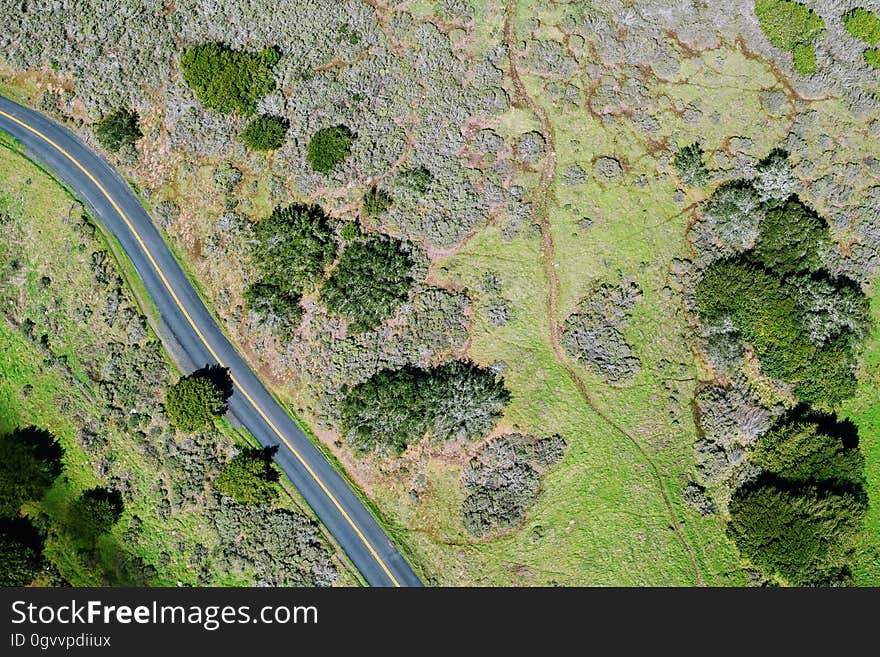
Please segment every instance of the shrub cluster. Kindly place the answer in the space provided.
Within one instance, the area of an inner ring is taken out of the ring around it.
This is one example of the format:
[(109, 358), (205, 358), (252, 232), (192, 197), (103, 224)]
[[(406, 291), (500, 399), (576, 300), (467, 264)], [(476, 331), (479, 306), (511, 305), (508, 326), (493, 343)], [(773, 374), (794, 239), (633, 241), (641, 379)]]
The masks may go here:
[(709, 173), (704, 160), (704, 153), (701, 145), (696, 142), (687, 146), (682, 147), (677, 150), (673, 157), (673, 165), (677, 171), (680, 178), (685, 184), (695, 187), (701, 187), (707, 183), (709, 179)]
[(193, 90), (198, 100), (211, 109), (224, 113), (236, 111), (244, 115), (252, 115), (256, 110), (259, 99), (272, 91), (276, 85), (271, 70), (279, 58), (279, 53), (270, 46), (256, 54), (235, 50), (217, 42), (191, 46), (181, 54), (180, 63), (184, 79)]
[(354, 451), (361, 454), (399, 454), (410, 444), (427, 435), (435, 441), (476, 439), (491, 431), (511, 397), (501, 377), (470, 362), (453, 361), (440, 366), (426, 369), (408, 366), (398, 370), (383, 370), (347, 391), (340, 405), (340, 421), (342, 432)]
[(561, 437), (555, 436), (539, 439), (521, 434), (511, 434), (489, 441), (468, 464), (463, 471), (462, 482), (467, 496), (461, 506), (462, 521), (469, 534), (480, 537), (494, 531), (515, 529), (522, 523), (526, 510), (537, 498), (541, 471), (559, 462), (563, 456), (565, 444)]
[(117, 153), (123, 146), (132, 144), (143, 136), (139, 126), (137, 114), (127, 109), (120, 109), (104, 117), (94, 128), (95, 136), (104, 148), (111, 152)]

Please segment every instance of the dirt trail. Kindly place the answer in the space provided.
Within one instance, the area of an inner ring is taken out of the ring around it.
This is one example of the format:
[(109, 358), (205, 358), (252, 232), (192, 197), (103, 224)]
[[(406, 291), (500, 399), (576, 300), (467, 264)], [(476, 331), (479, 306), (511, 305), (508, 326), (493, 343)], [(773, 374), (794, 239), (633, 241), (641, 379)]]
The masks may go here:
[(586, 404), (607, 423), (634, 445), (650, 468), (667, 510), (672, 527), (683, 546), (692, 565), (698, 586), (706, 586), (694, 551), (683, 531), (666, 489), (658, 467), (640, 442), (606, 414), (593, 400), (584, 382), (572, 366), (561, 343), (561, 330), (558, 318), (558, 293), (559, 283), (555, 267), (555, 247), (548, 212), (548, 198), (549, 190), (556, 173), (556, 159), (553, 128), (544, 110), (527, 92), (518, 72), (516, 41), (513, 26), (513, 18), (516, 6), (515, 0), (508, 0), (505, 9), (504, 40), (509, 53), (509, 75), (515, 90), (514, 105), (529, 109), (538, 119), (546, 145), (546, 155), (539, 185), (535, 194), (535, 213), (539, 222), (543, 245), (543, 256), (545, 273), (548, 283), (548, 293), (546, 301), (548, 321), (552, 346), (558, 360), (577, 387)]

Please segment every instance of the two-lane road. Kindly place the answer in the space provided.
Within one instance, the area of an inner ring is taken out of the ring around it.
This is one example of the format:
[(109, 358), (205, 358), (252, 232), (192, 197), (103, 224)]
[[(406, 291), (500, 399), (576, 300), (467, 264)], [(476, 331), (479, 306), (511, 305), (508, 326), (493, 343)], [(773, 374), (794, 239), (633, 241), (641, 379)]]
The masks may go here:
[(370, 585), (383, 586), (421, 586), (420, 580), (346, 482), (274, 398), (220, 329), (168, 248), (146, 211), (119, 173), (68, 130), (36, 112), (0, 97), (0, 128), (21, 142), (29, 156), (55, 172), (90, 208), (95, 218), (119, 241), (158, 310), (162, 333), (176, 341), (172, 352), (189, 360), (181, 365), (185, 370), (217, 363), (229, 369), (235, 388), (228, 409), (264, 446), (278, 446), (275, 460)]

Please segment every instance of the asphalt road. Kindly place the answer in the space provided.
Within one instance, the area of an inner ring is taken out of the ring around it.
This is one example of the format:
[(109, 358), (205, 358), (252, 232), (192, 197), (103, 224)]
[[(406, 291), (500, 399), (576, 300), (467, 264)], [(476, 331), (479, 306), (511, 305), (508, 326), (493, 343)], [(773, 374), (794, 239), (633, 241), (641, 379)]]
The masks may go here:
[(227, 367), (235, 385), (228, 409), (264, 446), (278, 446), (275, 460), (370, 585), (377, 586), (421, 586), (421, 581), (347, 483), (265, 387), (221, 330), (203, 303), (129, 185), (108, 162), (84, 145), (72, 132), (32, 110), (0, 96), (0, 128), (23, 144), (28, 155), (56, 173), (90, 208), (94, 216), (116, 238), (128, 256), (158, 310), (159, 331), (170, 352), (186, 372), (214, 363)]

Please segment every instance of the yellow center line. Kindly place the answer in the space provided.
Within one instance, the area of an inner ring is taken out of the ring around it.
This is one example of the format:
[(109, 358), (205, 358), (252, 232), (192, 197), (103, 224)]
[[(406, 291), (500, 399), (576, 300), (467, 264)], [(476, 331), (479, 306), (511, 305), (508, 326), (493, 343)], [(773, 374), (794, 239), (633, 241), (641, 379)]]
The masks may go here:
[[(72, 155), (49, 137), (16, 117), (0, 109), (0, 115), (12, 121), (39, 137), (71, 161), (97, 188), (105, 197), (126, 224), (180, 310), (194, 331), (218, 364), (225, 367), (223, 362), (190, 316), (128, 217), (100, 182)], [(288, 440), (230, 371), (230, 376), (233, 382), (262, 418), (294, 455), (339, 511), (395, 586), (399, 588), (400, 584), (362, 532), (317, 474)]]

